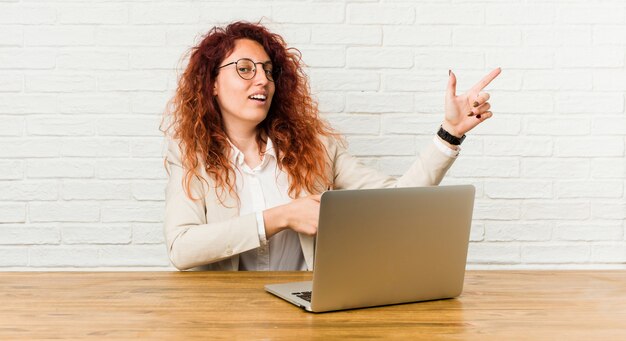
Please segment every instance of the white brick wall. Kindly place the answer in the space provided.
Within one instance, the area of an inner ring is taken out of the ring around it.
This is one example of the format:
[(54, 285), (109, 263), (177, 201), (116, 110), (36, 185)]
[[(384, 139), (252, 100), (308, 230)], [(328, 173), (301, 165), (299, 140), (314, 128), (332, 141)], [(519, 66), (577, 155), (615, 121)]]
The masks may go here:
[(626, 268), (626, 4), (621, 1), (584, 0), (518, 1), (484, 1), (450, 0), (425, 2), (388, 0), (300, 1), (104, 1), (67, 1), (0, 0), (0, 269), (169, 269), (162, 233), (165, 175), (161, 158), (162, 140), (158, 127), (161, 113), (176, 86), (176, 67), (186, 63), (179, 58), (212, 26), (238, 19), (261, 20), (303, 52), (313, 91), (325, 116), (351, 142), (351, 151), (368, 165), (397, 176), (408, 167), (440, 123), (448, 68), (457, 72), (459, 91), (467, 88), (493, 67), (503, 66), (503, 73), (489, 88), (495, 117), (469, 134), (459, 158), (443, 184), (474, 184), (477, 195), (469, 256), (470, 268)]

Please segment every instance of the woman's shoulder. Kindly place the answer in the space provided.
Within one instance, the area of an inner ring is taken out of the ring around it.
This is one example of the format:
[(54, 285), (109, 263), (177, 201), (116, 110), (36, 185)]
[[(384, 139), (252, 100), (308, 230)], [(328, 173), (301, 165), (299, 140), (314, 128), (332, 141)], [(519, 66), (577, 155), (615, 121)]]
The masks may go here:
[[(323, 135), (319, 134), (319, 139), (323, 146), (325, 153), (326, 162), (329, 167), (329, 171), (335, 169), (337, 163), (347, 151), (347, 142), (344, 137), (338, 134), (332, 135)], [(330, 174), (328, 175), (332, 177), (334, 175)]]
[(347, 142), (343, 136), (339, 135), (319, 135), (319, 140), (323, 145), (329, 155), (335, 155), (338, 151), (343, 150), (347, 148)]
[[(175, 165), (183, 167), (183, 162), (185, 146), (182, 140), (169, 137), (165, 137), (165, 143), (163, 156), (166, 162), (167, 163), (171, 163)], [(199, 154), (197, 157), (198, 166), (201, 171), (203, 168), (204, 160)]]
[(165, 137), (164, 141), (163, 156), (166, 161), (181, 164), (182, 145), (181, 140), (168, 137)]

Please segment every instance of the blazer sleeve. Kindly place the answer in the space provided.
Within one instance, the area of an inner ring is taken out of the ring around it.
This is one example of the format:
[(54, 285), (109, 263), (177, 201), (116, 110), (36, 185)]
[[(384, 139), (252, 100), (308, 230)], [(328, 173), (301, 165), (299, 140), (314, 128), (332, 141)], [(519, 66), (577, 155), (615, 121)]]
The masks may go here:
[[(227, 210), (219, 204), (213, 191), (209, 192), (209, 188), (206, 183), (196, 178), (191, 181), (190, 188), (193, 199), (189, 198), (183, 188), (183, 178), (185, 173), (180, 160), (180, 149), (177, 142), (170, 139), (165, 159), (165, 165), (169, 175), (166, 191), (164, 230), (168, 254), (171, 262), (177, 269), (182, 270), (219, 261), (260, 246), (256, 217), (254, 213), (241, 216), (234, 214), (224, 214), (224, 212), (235, 212), (236, 209)], [(207, 223), (207, 217), (212, 215), (217, 218), (212, 223)]]
[(411, 166), (405, 174), (398, 178), (388, 176), (365, 166), (357, 159), (348, 153), (345, 144), (332, 138), (329, 138), (331, 164), (333, 169), (334, 179), (333, 184), (336, 189), (353, 189), (399, 187), (435, 186), (439, 184), (447, 171), (453, 163), (455, 158), (448, 156), (438, 149), (434, 142), (427, 145), (420, 153), (416, 160)]

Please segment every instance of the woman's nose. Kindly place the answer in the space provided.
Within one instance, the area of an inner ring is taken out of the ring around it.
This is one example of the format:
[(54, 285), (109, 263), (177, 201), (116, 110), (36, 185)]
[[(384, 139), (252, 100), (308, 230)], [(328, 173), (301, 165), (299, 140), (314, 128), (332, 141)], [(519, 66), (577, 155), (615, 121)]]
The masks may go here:
[(265, 71), (261, 65), (258, 65), (256, 69), (256, 73), (253, 79), (255, 84), (259, 84), (263, 85), (268, 83), (268, 81)]

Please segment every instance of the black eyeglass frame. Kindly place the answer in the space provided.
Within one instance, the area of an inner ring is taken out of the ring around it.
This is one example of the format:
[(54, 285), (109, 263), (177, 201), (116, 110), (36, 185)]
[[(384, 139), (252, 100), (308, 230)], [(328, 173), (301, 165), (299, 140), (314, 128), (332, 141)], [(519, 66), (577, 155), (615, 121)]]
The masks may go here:
[[(278, 68), (274, 68), (271, 61), (263, 62), (255, 62), (249, 58), (241, 58), (236, 61), (228, 63), (218, 67), (218, 70), (225, 67), (230, 65), (235, 64), (237, 73), (241, 78), (245, 80), (249, 80), (253, 79), (256, 75), (257, 69), (257, 64), (261, 64), (265, 75), (269, 82), (273, 82), (279, 73), (277, 69)], [(250, 61), (254, 67), (251, 78), (246, 78), (242, 76), (239, 70), (238, 63), (243, 60)], [(267, 70), (264, 68), (266, 64), (272, 65), (271, 76), (272, 77), (268, 76)]]

